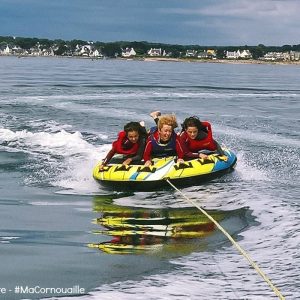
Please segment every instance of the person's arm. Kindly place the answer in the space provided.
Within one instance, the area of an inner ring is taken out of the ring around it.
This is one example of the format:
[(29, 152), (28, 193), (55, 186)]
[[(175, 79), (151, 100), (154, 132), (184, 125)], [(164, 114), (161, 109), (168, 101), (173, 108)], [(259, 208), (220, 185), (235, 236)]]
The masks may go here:
[(224, 156), (225, 154), (221, 147), (218, 143), (218, 142), (213, 139), (212, 128), (210, 123), (206, 121), (203, 121), (202, 124), (206, 126), (208, 130), (208, 134), (213, 141), (214, 145), (215, 143), (216, 150), (218, 154)]
[(159, 117), (160, 115), (161, 117), (161, 112), (159, 111), (154, 111), (150, 113), (150, 115), (154, 120), (157, 126), (158, 123)]
[(101, 165), (99, 167), (100, 170), (103, 170), (103, 167), (107, 165), (114, 155), (116, 153), (114, 147), (112, 147), (112, 149), (108, 152), (106, 156), (102, 161)]
[(183, 158), (185, 153), (184, 152), (183, 148), (181, 144), (179, 136), (176, 136), (176, 151), (178, 159), (179, 162), (183, 162)]
[(139, 143), (139, 147), (137, 153), (133, 156), (126, 159), (127, 160), (125, 161), (130, 160), (129, 163), (137, 161), (141, 161), (142, 160), (145, 148), (146, 141), (146, 137), (142, 137)]
[(149, 138), (146, 144), (144, 153), (143, 158), (143, 159), (145, 163), (145, 164), (150, 165), (151, 163), (151, 157), (152, 147), (152, 143), (150, 139)]
[(189, 159), (199, 158), (199, 154), (198, 153), (194, 153), (190, 151), (188, 151), (184, 153), (184, 158)]
[(189, 150), (187, 145), (186, 138), (186, 134), (184, 133), (183, 132), (180, 136), (180, 143), (184, 153), (184, 157), (185, 159), (194, 158), (198, 158), (199, 156), (199, 154), (198, 153), (194, 153)]
[(223, 150), (220, 145), (219, 145), (217, 141), (214, 140), (215, 145), (217, 149), (217, 152), (219, 155), (226, 156), (225, 152)]

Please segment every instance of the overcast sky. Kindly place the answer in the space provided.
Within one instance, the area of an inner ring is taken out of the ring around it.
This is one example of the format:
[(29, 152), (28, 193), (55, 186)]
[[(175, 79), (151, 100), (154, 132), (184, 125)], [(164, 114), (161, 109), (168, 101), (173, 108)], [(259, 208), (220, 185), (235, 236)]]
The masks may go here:
[(225, 46), (230, 45), (271, 45), (300, 44), (300, 0), (104, 0), (0, 0), (0, 36), (16, 36), (55, 39), (60, 38), (65, 40), (78, 39), (108, 42), (109, 41), (139, 41), (158, 42), (174, 44), (188, 44)]

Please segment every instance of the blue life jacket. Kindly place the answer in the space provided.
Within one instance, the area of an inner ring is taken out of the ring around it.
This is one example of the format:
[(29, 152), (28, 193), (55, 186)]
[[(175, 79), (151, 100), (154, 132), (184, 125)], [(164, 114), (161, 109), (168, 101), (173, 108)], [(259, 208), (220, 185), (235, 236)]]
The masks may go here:
[(174, 156), (178, 155), (176, 153), (176, 138), (177, 136), (175, 132), (173, 131), (170, 139), (168, 143), (164, 144), (162, 144), (158, 143), (156, 139), (154, 138), (154, 134), (157, 130), (157, 127), (152, 127), (150, 130), (150, 137), (152, 145), (152, 151), (151, 156), (154, 157), (159, 157)]

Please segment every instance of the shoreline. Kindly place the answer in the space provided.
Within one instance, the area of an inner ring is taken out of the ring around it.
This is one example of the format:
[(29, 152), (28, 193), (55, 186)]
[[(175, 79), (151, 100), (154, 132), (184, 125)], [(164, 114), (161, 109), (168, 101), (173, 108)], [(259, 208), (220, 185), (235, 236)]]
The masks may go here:
[(258, 64), (281, 65), (300, 65), (300, 61), (270, 61), (250, 59), (244, 60), (239, 59), (235, 60), (231, 59), (206, 59), (184, 58), (180, 58), (158, 57), (152, 57), (126, 58), (120, 57), (116, 58), (96, 57), (69, 56), (35, 56), (19, 55), (21, 56), (15, 55), (0, 55), (0, 58), (4, 57), (27, 58), (56, 58), (78, 59), (101, 60), (109, 60), (132, 61), (156, 62), (175, 62), (198, 63), (210, 63), (233, 64)]
[(186, 62), (191, 63), (189, 62), (202, 63), (212, 63), (233, 64), (261, 64), (280, 65), (300, 65), (300, 61), (272, 61), (258, 60), (250, 59), (246, 60), (218, 59), (200, 59), (172, 58), (154, 58), (150, 57), (152, 58), (145, 58), (144, 61), (161, 61), (182, 62)]

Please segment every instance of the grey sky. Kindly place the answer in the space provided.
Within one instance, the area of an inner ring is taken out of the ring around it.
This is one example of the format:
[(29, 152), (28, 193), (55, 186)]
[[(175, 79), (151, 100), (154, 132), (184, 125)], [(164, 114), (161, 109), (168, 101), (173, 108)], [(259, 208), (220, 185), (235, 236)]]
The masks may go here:
[(0, 0), (0, 35), (34, 37), (54, 39), (59, 38), (67, 40), (78, 39), (100, 41), (144, 41), (177, 44), (221, 45), (256, 45), (261, 43), (268, 45), (300, 44), (300, 20), (299, 16), (300, 6), (300, 0), (187, 0), (183, 1), (171, 0), (84, 0)]

